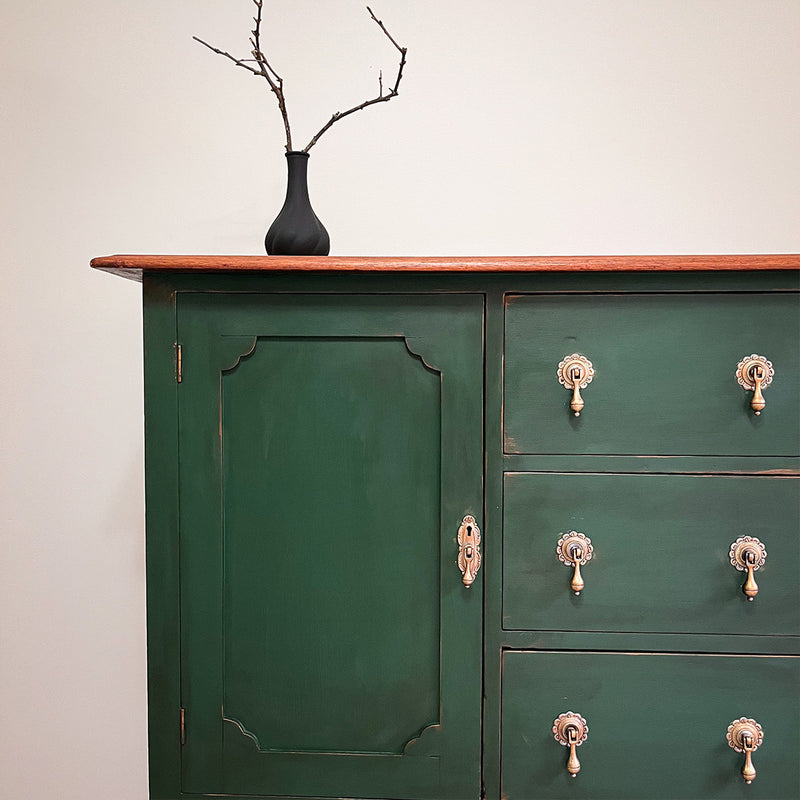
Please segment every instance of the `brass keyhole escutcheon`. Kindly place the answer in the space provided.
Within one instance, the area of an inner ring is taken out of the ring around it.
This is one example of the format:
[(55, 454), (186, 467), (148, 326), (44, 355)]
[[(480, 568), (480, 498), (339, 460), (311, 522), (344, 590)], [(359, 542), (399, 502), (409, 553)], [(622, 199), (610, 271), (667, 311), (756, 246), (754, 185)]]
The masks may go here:
[(565, 565), (573, 567), (573, 574), (569, 586), (577, 597), (584, 588), (585, 584), (580, 567), (592, 559), (594, 550), (591, 540), (583, 533), (570, 530), (567, 534), (562, 534), (557, 543), (556, 552), (558, 559)]
[(580, 393), (580, 389), (584, 389), (592, 382), (594, 375), (594, 368), (588, 358), (578, 353), (574, 353), (564, 358), (558, 365), (557, 376), (560, 384), (573, 392), (570, 403), (570, 408), (577, 418), (585, 406), (584, 401)]
[(457, 539), (459, 548), (458, 553), (457, 563), (462, 575), (462, 582), (468, 589), (474, 581), (481, 564), (481, 555), (480, 551), (481, 533), (474, 517), (466, 514), (458, 530)]
[(581, 766), (576, 754), (576, 748), (586, 741), (588, 734), (588, 725), (586, 721), (581, 715), (574, 712), (569, 711), (558, 716), (554, 721), (552, 730), (555, 740), (564, 746), (569, 747), (569, 754), (566, 767), (571, 777), (575, 778), (580, 771)]
[(732, 543), (729, 554), (731, 564), (738, 570), (747, 572), (747, 577), (742, 589), (748, 601), (752, 602), (758, 593), (759, 588), (754, 577), (754, 572), (764, 565), (768, 553), (763, 543), (755, 537), (743, 536)]
[(746, 783), (750, 785), (757, 775), (752, 759), (752, 755), (763, 742), (763, 732), (761, 727), (754, 719), (742, 717), (730, 724), (727, 729), (726, 738), (730, 747), (739, 753), (745, 753), (745, 762), (742, 768), (741, 774)]
[(750, 404), (755, 415), (759, 416), (765, 407), (766, 403), (762, 391), (770, 385), (775, 373), (772, 363), (764, 357), (756, 354), (751, 354), (740, 361), (737, 365), (735, 376), (738, 382), (745, 390), (752, 391), (753, 395)]

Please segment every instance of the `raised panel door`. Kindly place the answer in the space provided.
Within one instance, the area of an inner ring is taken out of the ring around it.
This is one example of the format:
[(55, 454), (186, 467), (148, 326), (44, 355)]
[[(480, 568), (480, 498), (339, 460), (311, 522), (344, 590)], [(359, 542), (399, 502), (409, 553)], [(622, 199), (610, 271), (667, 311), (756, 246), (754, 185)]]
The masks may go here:
[(182, 691), (187, 737), (182, 752), (182, 791), (241, 795), (439, 798), (475, 797), (479, 793), (481, 580), (468, 589), (462, 584), (454, 538), (464, 514), (481, 514), (482, 297), (473, 295), (403, 296), (255, 295), (188, 293), (178, 297), (178, 333), (183, 353), (183, 379), (179, 389)]

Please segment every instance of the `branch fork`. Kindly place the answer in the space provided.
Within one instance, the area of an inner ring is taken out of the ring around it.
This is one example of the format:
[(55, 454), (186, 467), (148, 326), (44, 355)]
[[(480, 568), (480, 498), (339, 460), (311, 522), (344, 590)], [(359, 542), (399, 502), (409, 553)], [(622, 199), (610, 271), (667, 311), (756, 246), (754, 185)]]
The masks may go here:
[[(192, 38), (217, 54), (229, 59), (237, 66), (247, 70), (254, 75), (265, 79), (276, 97), (284, 126), (286, 138), (286, 152), (293, 151), (291, 130), (285, 98), (282, 78), (270, 64), (261, 47), (261, 33), (263, 0), (252, 0), (257, 10), (253, 21), (255, 25), (250, 40), (252, 58), (239, 59), (227, 52), (213, 46), (196, 36)], [(391, 87), (384, 88), (382, 70), (379, 74), (379, 91), (378, 95), (344, 111), (336, 111), (315, 135), (301, 152), (307, 153), (330, 127), (343, 118), (377, 103), (387, 102), (397, 96), (406, 61), (407, 48), (399, 45), (389, 32), (383, 22), (376, 17), (371, 8), (367, 5), (367, 10), (371, 18), (380, 28), (400, 54), (400, 59), (394, 83)]]

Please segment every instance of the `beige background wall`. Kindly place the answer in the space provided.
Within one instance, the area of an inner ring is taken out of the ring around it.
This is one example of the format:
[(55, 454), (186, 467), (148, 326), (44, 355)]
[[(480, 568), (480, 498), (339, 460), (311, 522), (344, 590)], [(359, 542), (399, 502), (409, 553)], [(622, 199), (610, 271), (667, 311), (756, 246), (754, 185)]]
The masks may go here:
[[(118, 252), (259, 253), (265, 229), (282, 202), (285, 169), (278, 112), (262, 83), (190, 41), (192, 33), (244, 55), (252, 8), (246, 0), (4, 0), (0, 14), (0, 197), (2, 288), (2, 592), (0, 794), (9, 798), (144, 800), (147, 792), (145, 694), (140, 297), (138, 285), (88, 270), (90, 256)], [(373, 0), (374, 8), (410, 52), (401, 98), (338, 123), (312, 152), (311, 199), (330, 232), (335, 254), (522, 254), (799, 252), (800, 242), (800, 2), (782, 0)], [(373, 94), (379, 69), (392, 76), (396, 55), (356, 0), (265, 0), (265, 41), (284, 77), (298, 141), (307, 139), (331, 114)]]

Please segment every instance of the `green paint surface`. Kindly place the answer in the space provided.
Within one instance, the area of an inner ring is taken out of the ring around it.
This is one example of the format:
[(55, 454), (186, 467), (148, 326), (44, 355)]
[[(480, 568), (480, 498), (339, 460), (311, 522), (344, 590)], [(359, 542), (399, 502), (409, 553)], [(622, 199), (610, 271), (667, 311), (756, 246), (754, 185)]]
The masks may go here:
[[(503, 627), (508, 630), (521, 629), (767, 635), (800, 635), (800, 551), (796, 543), (800, 524), (800, 479), (731, 476), (513, 473), (504, 478), (503, 577)], [(730, 564), (729, 551), (733, 542), (741, 536), (757, 537), (767, 549), (767, 561), (755, 574), (760, 593), (751, 603), (740, 591), (747, 575)], [(577, 598), (568, 586), (574, 570), (558, 561), (555, 548), (560, 536), (571, 530), (583, 532), (592, 542), (593, 558), (581, 568), (586, 587)]]
[(183, 380), (179, 389), (182, 700), (187, 714), (186, 744), (182, 750), (182, 791), (189, 793), (216, 792), (235, 795), (388, 797), (395, 793), (421, 800), (469, 796), (479, 780), (481, 589), (461, 585), (454, 537), (464, 514), (481, 515), (481, 389), (466, 391), (482, 364), (482, 297), (185, 294), (178, 296), (178, 334), (183, 347)]
[[(796, 800), (800, 795), (800, 657), (781, 657), (516, 651), (504, 654), (502, 681), (502, 797), (513, 800), (671, 800)], [(727, 725), (742, 717), (755, 719), (762, 727), (765, 741), (752, 757), (758, 774), (750, 786), (740, 776), (744, 758), (726, 744)], [(576, 750), (582, 769), (574, 779), (566, 771), (567, 749), (555, 740), (551, 730), (556, 717), (570, 710), (583, 716), (588, 724), (588, 739)]]
[(395, 339), (278, 339), (258, 340), (254, 353), (222, 376), (224, 523), (224, 714), (250, 731), (261, 750), (402, 753), (403, 746), (426, 726), (439, 722), (439, 564), (440, 450), (440, 379)]
[[(144, 276), (146, 415), (149, 727), (151, 798), (165, 800), (208, 796), (478, 800), (483, 778), (487, 798), (631, 800), (798, 800), (798, 659), (765, 655), (798, 653), (800, 563), (796, 457), (800, 449), (797, 279), (789, 274), (344, 275), (320, 274)], [(738, 360), (754, 351), (771, 359), (777, 369), (764, 414), (756, 420), (732, 374)], [(744, 576), (728, 564), (728, 547), (740, 534), (760, 537), (769, 552), (756, 601), (748, 605), (740, 591)], [(739, 778), (741, 759), (723, 740), (728, 723), (742, 715), (756, 717), (766, 730), (752, 787)], [(585, 532), (596, 545), (581, 598), (570, 595), (569, 570), (554, 558), (558, 534), (571, 528)], [(559, 359), (583, 351), (598, 371), (578, 421), (568, 411), (569, 394), (554, 377)], [(584, 768), (575, 781), (565, 775), (566, 752), (549, 734), (555, 716), (571, 709), (589, 718), (590, 738), (578, 751)], [(457, 524), (471, 513), (482, 527), (484, 564), (472, 589), (463, 588), (455, 563)], [(183, 344), (183, 383), (175, 384), (174, 342)], [(186, 710), (186, 744), (180, 745), (179, 708)]]
[[(629, 294), (615, 295), (511, 295), (507, 298), (504, 369), (504, 421), (507, 453), (577, 454), (744, 455), (798, 455), (800, 451), (800, 419), (796, 410), (800, 389), (800, 303), (797, 293)], [(734, 376), (739, 361), (755, 352), (774, 363), (775, 379), (764, 392), (766, 407), (758, 418), (748, 407), (753, 393), (744, 391)], [(585, 355), (592, 362), (596, 376), (581, 393), (586, 406), (577, 419), (568, 408), (572, 393), (558, 383), (557, 370), (560, 360), (575, 352)]]

